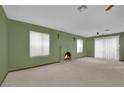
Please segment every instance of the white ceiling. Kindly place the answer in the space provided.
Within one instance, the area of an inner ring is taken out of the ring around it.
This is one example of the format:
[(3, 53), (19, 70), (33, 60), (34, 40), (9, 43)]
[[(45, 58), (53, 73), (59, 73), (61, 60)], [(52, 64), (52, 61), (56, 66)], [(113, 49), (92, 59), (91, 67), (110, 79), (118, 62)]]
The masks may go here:
[[(110, 11), (106, 12), (105, 9), (108, 6), (102, 5), (90, 5), (86, 6), (89, 8), (86, 11), (80, 12), (76, 9), (80, 6), (78, 5), (38, 5), (16, 5), (6, 5), (4, 6), (3, 6), (6, 13), (9, 19), (13, 19), (16, 20), (30, 23), (47, 27), (59, 30), (66, 32), (75, 34), (87, 37), (96, 35), (96, 32), (98, 32), (101, 34), (107, 34), (111, 33), (124, 32), (124, 6), (121, 6), (115, 5)], [(105, 29), (110, 29), (110, 31), (105, 31)]]

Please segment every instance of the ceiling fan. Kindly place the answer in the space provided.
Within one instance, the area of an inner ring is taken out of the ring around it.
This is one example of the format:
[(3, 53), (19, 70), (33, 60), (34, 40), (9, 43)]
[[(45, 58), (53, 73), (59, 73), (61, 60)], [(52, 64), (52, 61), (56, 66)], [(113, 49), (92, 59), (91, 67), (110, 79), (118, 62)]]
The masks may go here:
[(107, 6), (108, 7), (104, 10), (107, 11), (108, 11), (112, 9), (113, 6), (114, 8), (114, 5), (111, 5)]
[[(82, 5), (78, 7), (77, 10), (81, 12), (87, 9), (88, 9), (87, 5)], [(113, 5), (108, 5), (106, 9), (105, 7), (105, 11), (110, 11), (112, 8), (113, 7), (115, 6)]]

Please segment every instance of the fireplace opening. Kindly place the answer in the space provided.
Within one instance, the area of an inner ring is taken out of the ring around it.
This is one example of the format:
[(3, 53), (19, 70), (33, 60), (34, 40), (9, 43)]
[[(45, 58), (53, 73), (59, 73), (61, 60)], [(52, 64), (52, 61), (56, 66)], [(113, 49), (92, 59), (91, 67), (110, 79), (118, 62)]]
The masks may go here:
[(64, 56), (64, 60), (71, 60), (72, 58), (71, 57), (71, 53), (70, 52), (66, 52)]

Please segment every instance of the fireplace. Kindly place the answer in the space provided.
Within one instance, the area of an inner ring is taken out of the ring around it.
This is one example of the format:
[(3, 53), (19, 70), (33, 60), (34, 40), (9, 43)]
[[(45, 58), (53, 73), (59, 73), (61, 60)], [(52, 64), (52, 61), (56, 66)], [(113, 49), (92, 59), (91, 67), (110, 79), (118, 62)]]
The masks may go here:
[(64, 56), (64, 60), (71, 60), (72, 58), (71, 57), (71, 53), (70, 52), (66, 52)]

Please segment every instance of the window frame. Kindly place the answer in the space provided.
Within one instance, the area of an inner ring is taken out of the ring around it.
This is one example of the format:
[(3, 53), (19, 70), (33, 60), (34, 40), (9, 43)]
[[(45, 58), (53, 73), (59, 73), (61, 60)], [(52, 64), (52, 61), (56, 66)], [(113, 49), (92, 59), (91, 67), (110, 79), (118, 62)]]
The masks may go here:
[[(29, 57), (32, 58), (37, 58), (42, 57), (40, 58), (45, 57), (49, 57), (50, 53), (50, 43), (51, 45), (50, 40), (50, 34), (48, 33), (37, 31), (31, 31), (33, 30), (29, 31), (29, 42), (28, 40), (29, 44), (29, 47), (28, 45), (29, 51)], [(30, 32), (34, 32), (43, 34), (47, 34), (49, 37), (49, 48), (48, 55), (43, 55), (43, 54), (36, 56), (31, 56), (31, 50), (30, 52), (31, 48), (31, 44), (30, 46), (31, 42), (30, 40), (31, 38)]]
[[(83, 53), (84, 44), (83, 43), (83, 39), (76, 39), (76, 53), (79, 54)], [(82, 51), (79, 51), (78, 53), (78, 40), (81, 41), (82, 41)]]

